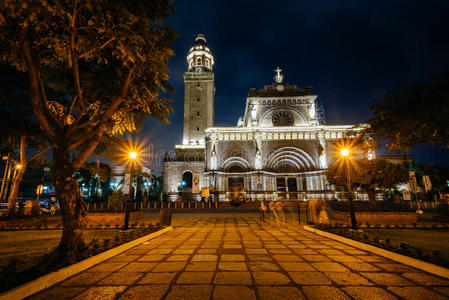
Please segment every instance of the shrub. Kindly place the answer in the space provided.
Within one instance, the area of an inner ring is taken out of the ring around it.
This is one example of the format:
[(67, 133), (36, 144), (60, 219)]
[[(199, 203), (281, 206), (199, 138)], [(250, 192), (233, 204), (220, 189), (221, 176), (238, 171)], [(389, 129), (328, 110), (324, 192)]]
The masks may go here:
[(126, 200), (126, 197), (121, 190), (114, 190), (108, 197), (108, 205), (112, 211), (122, 211), (123, 209), (122, 207)]

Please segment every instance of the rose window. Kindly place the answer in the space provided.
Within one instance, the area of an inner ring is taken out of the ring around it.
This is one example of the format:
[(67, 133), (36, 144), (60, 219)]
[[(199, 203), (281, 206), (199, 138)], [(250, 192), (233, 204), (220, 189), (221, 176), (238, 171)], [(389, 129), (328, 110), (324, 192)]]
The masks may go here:
[(294, 123), (294, 119), (291, 113), (290, 113), (286, 111), (280, 111), (278, 112), (277, 112), (273, 115), (272, 120), (273, 126), (292, 126)]

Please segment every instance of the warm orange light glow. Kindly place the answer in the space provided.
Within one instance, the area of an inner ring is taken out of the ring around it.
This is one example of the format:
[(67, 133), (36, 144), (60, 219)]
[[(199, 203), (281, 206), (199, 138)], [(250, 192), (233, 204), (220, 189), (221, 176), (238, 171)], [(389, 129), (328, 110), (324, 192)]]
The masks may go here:
[(137, 158), (137, 153), (134, 151), (130, 152), (129, 155), (130, 159), (134, 159), (133, 160)]
[(20, 164), (16, 165), (17, 170), (18, 169), (21, 169), (22, 165)]
[(342, 148), (340, 152), (341, 156), (349, 156), (350, 152), (350, 150), (346, 148)]

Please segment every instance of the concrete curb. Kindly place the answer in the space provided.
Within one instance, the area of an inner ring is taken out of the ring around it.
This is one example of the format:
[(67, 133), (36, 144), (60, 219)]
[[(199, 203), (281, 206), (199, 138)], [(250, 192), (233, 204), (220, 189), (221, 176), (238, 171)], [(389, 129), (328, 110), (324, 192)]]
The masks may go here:
[(93, 266), (98, 264), (108, 259), (124, 252), (136, 246), (174, 229), (171, 225), (165, 228), (124, 244), (91, 257), (74, 264), (61, 269), (38, 278), (8, 291), (6, 291), (0, 294), (0, 300), (7, 300), (22, 299), (41, 291)]
[(406, 256), (396, 253), (377, 247), (360, 242), (347, 238), (334, 234), (311, 227), (305, 225), (304, 229), (310, 232), (316, 233), (316, 234), (327, 237), (346, 244), (381, 256), (400, 263), (422, 270), (435, 275), (449, 279), (449, 269), (441, 266), (436, 265), (417, 259)]

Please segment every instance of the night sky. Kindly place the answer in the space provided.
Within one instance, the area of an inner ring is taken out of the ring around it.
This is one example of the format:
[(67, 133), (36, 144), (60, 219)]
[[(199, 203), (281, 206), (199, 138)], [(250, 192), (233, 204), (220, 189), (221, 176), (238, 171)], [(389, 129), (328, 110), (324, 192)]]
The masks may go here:
[[(260, 88), (273, 82), (274, 70), (277, 66), (282, 67), (285, 82), (303, 87), (312, 86), (318, 97), (317, 102), (323, 104), (327, 124), (353, 124), (363, 122), (371, 116), (370, 106), (381, 99), (387, 92), (449, 72), (449, 1), (341, 1), (320, 0), (308, 1), (191, 1), (174, 1), (175, 13), (165, 22), (180, 34), (173, 47), (177, 55), (170, 61), (170, 82), (176, 90), (173, 104), (174, 112), (170, 118), (172, 124), (168, 125), (152, 120), (147, 121), (139, 136), (148, 138), (155, 152), (173, 149), (174, 144), (182, 143), (183, 106), (184, 88), (182, 75), (187, 69), (185, 57), (197, 34), (203, 32), (215, 57), (214, 69), (216, 90), (215, 99), (215, 126), (235, 126), (239, 116), (243, 114), (249, 88)], [(427, 148), (412, 152), (420, 162), (449, 165), (448, 150)], [(154, 161), (149, 165), (157, 172), (162, 170), (161, 164)]]

